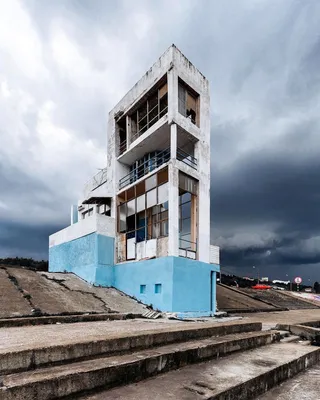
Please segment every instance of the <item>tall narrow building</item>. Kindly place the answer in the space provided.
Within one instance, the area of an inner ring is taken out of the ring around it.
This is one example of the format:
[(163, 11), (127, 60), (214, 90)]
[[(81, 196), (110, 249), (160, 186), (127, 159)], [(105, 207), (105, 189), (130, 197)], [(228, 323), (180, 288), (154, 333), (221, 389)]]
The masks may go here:
[(109, 113), (107, 148), (107, 166), (85, 185), (83, 197), (72, 209), (70, 226), (50, 236), (49, 245), (49, 271), (71, 271), (95, 285), (112, 286), (162, 311), (178, 312), (188, 315), (210, 315), (216, 311), (216, 273), (219, 269), (219, 248), (210, 244), (210, 105), (209, 82), (173, 44)]

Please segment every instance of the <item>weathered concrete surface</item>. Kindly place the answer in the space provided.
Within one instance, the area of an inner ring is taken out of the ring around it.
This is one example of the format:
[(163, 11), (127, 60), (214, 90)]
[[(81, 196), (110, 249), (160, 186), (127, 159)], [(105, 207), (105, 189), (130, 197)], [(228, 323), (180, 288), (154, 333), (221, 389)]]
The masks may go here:
[(80, 322), (99, 321), (110, 321), (130, 319), (136, 318), (140, 318), (143, 316), (140, 314), (124, 313), (106, 313), (102, 314), (84, 314), (62, 315), (42, 317), (28, 317), (14, 318), (0, 319), (0, 328), (31, 326), (51, 324), (72, 323)]
[(30, 314), (30, 306), (27, 300), (23, 295), (23, 293), (19, 292), (13, 283), (11, 282), (5, 269), (0, 268), (0, 318), (18, 317)]
[(299, 298), (295, 296), (290, 295), (290, 293), (285, 291), (269, 290), (258, 290), (243, 288), (238, 290), (242, 291), (245, 294), (247, 294), (258, 300), (265, 301), (269, 303), (278, 308), (285, 308), (289, 310), (308, 309), (319, 309), (320, 306), (304, 300), (303, 298)]
[(0, 329), (0, 373), (4, 374), (9, 372), (28, 369), (59, 362), (63, 362), (101, 355), (121, 353), (131, 350), (147, 349), (151, 347), (208, 337), (257, 331), (261, 331), (261, 323), (253, 322), (240, 322), (196, 324), (179, 323), (171, 324), (151, 324), (134, 321), (119, 321), (111, 323), (95, 322), (64, 325)]
[(261, 313), (247, 314), (240, 314), (238, 315), (244, 317), (244, 320), (261, 321), (264, 329), (269, 329), (276, 328), (277, 324), (287, 325), (308, 323), (312, 321), (319, 322), (320, 314), (320, 309), (309, 309), (307, 310), (294, 310), (278, 312)]
[(320, 358), (320, 349), (310, 346), (288, 343), (280, 343), (238, 354), (230, 355), (223, 359), (185, 367), (177, 371), (173, 371), (163, 375), (145, 381), (93, 395), (83, 396), (87, 400), (125, 399), (130, 400), (166, 400), (176, 399), (183, 400), (212, 399), (221, 400), (229, 399), (246, 400), (255, 398), (277, 384), (310, 366), (318, 362)]
[(53, 274), (34, 271), (22, 268), (0, 267), (0, 296), (5, 296), (0, 303), (0, 318), (9, 318), (25, 316), (32, 316), (32, 309), (38, 308), (43, 315), (75, 314), (84, 313), (103, 313), (116, 312), (141, 314), (146, 311), (146, 307), (142, 304), (113, 288), (105, 288), (95, 287), (83, 281), (74, 274)]
[(219, 310), (229, 311), (231, 312), (234, 310), (250, 310), (252, 311), (257, 310), (274, 310), (275, 308), (274, 306), (266, 304), (267, 303), (252, 298), (244, 294), (239, 291), (233, 289), (233, 288), (222, 285), (217, 285), (217, 305)]
[(301, 337), (302, 338), (309, 340), (313, 343), (317, 345), (320, 345), (320, 328), (311, 327), (309, 326), (300, 325), (296, 324), (298, 325), (291, 325), (289, 329), (289, 331), (293, 334)]
[(215, 338), (215, 337), (158, 347), (140, 352), (113, 357), (106, 357), (59, 366), (9, 375), (2, 377), (2, 387), (0, 387), (0, 396), (2, 400), (21, 399), (45, 400), (75, 394), (85, 390), (107, 387), (112, 387), (137, 381), (165, 372), (183, 367), (187, 365), (209, 359), (216, 358), (238, 351), (259, 347), (269, 344), (273, 341), (275, 336), (272, 332), (254, 332)]
[(318, 400), (320, 396), (319, 388), (320, 378), (320, 366), (317, 365), (299, 374), (295, 377), (275, 388), (274, 388), (264, 395), (259, 397), (258, 400)]

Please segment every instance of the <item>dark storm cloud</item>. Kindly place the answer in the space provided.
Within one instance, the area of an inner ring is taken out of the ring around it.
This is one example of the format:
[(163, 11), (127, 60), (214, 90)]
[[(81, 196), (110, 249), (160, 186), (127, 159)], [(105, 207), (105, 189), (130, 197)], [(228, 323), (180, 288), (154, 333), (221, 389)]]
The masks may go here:
[[(48, 239), (49, 235), (63, 228), (63, 225), (28, 225), (7, 221), (2, 221), (0, 228), (0, 250), (1, 258), (12, 257), (33, 257), (37, 259), (47, 259), (48, 247)], [(65, 221), (66, 224), (69, 221)]]
[[(104, 163), (107, 112), (143, 74), (171, 43), (175, 43), (211, 82), (212, 190), (212, 242), (221, 245), (224, 268), (248, 273), (254, 265), (267, 275), (305, 274), (306, 279), (319, 279), (320, 215), (318, 211), (320, 167), (320, 68), (320, 44), (318, 32), (320, 3), (315, 1), (242, 0), (218, 1), (206, 0), (160, 1), (130, 1), (63, 1), (45, 2), (38, 0), (19, 2), (13, 0), (0, 6), (7, 20), (0, 20), (0, 56), (5, 62), (0, 69), (0, 231), (10, 232), (10, 240), (2, 233), (0, 247), (2, 253), (46, 254), (48, 232), (68, 223), (69, 205), (80, 196), (82, 184)], [(12, 17), (17, 28), (12, 42), (12, 25), (4, 23)], [(6, 28), (9, 36), (1, 40)]]

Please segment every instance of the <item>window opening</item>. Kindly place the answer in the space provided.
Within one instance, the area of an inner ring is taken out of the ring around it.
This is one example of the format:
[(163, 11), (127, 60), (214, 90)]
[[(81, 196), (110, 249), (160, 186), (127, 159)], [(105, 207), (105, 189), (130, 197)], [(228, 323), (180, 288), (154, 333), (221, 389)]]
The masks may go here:
[(193, 124), (199, 126), (199, 95), (190, 88), (184, 83), (179, 79), (178, 90), (178, 109), (179, 113), (186, 117), (190, 119)]
[(131, 120), (131, 125), (132, 135), (131, 142), (132, 142), (145, 132), (153, 125), (163, 116), (167, 113), (168, 108), (168, 104), (167, 83), (164, 83), (159, 87), (152, 91), (147, 98), (135, 112), (130, 116)]

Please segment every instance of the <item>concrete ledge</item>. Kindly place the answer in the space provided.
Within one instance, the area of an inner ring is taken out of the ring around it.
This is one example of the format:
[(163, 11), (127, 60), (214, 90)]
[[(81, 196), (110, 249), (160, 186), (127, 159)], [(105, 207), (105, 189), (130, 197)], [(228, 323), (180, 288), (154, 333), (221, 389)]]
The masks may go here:
[(223, 324), (217, 323), (209, 325), (184, 327), (179, 326), (173, 327), (169, 327), (164, 331), (146, 331), (142, 333), (133, 333), (129, 337), (127, 333), (111, 337), (106, 335), (106, 339), (94, 341), (86, 341), (82, 339), (81, 342), (63, 345), (50, 346), (43, 348), (33, 348), (26, 350), (19, 350), (19, 346), (17, 346), (17, 351), (1, 352), (0, 373), (2, 375), (20, 371), (26, 371), (49, 365), (61, 364), (67, 362), (83, 360), (101, 355), (105, 355), (123, 354), (130, 351), (136, 350), (147, 349), (152, 347), (216, 336), (214, 337), (250, 332), (259, 332), (262, 328), (262, 324), (258, 322), (247, 322), (237, 321), (235, 322)]
[(69, 365), (47, 368), (31, 373), (26, 372), (2, 377), (0, 396), (2, 400), (24, 399), (45, 400), (67, 396), (73, 396), (77, 393), (102, 388), (109, 388), (138, 381), (161, 373), (180, 368), (189, 364), (223, 356), (238, 351), (254, 348), (272, 343), (275, 337), (274, 332), (257, 332), (232, 335), (221, 338), (204, 339), (178, 345), (170, 345), (122, 356), (95, 359)]
[(318, 321), (310, 321), (312, 322), (308, 322), (301, 324), (295, 324), (291, 325), (283, 324), (277, 324), (276, 329), (283, 330), (285, 330), (291, 333), (304, 339), (310, 340), (312, 344), (319, 345), (320, 345), (320, 322)]
[(233, 354), (218, 361), (213, 360), (199, 364), (187, 366), (177, 371), (173, 371), (155, 378), (123, 387), (97, 393), (92, 396), (85, 396), (86, 400), (122, 399), (131, 400), (147, 400), (160, 398), (164, 400), (178, 399), (245, 400), (253, 399), (289, 378), (319, 362), (320, 358), (320, 348), (291, 343), (278, 343), (280, 344), (269, 345), (245, 352)]
[(295, 335), (300, 336), (300, 337), (311, 341), (311, 343), (315, 344), (316, 345), (320, 345), (320, 328), (310, 327), (311, 326), (297, 325), (293, 325), (291, 326), (290, 327), (290, 332)]
[(128, 319), (141, 318), (143, 314), (123, 313), (112, 313), (108, 314), (84, 314), (52, 316), (38, 317), (30, 317), (14, 318), (0, 319), (0, 328), (18, 327), (25, 326), (30, 326), (50, 324), (65, 323), (72, 323), (94, 321), (123, 320)]

